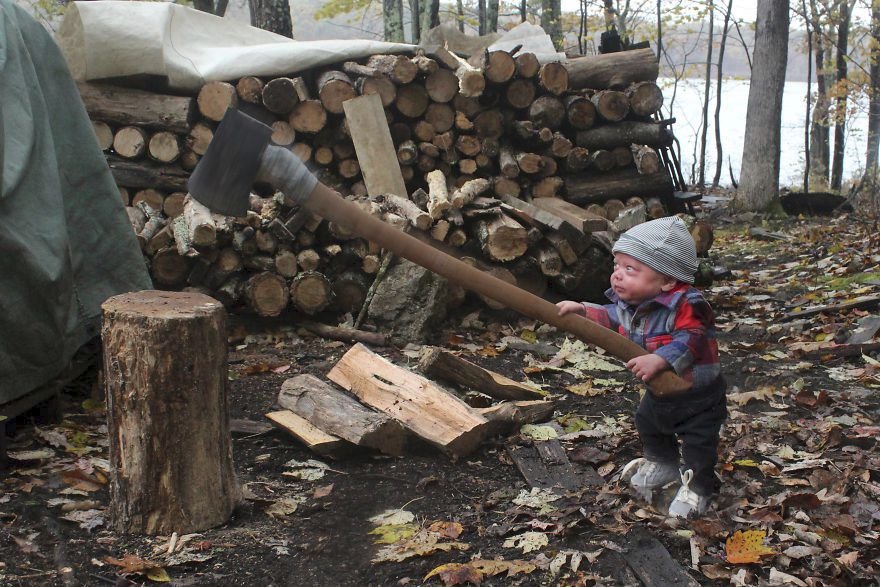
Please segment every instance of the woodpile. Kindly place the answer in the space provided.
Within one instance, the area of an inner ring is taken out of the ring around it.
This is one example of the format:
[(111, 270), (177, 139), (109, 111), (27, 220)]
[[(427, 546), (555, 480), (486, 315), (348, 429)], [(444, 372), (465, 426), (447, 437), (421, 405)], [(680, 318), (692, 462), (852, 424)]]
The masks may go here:
[[(286, 208), (280, 197), (256, 185), (246, 217), (232, 218), (215, 215), (186, 195), (186, 180), (211, 141), (217, 122), (231, 106), (273, 127), (272, 143), (290, 148), (324, 182), (372, 213), (404, 229), (418, 232), (541, 295), (550, 285), (565, 295), (576, 295), (581, 284), (597, 277), (581, 261), (587, 249), (614, 239), (617, 218), (651, 218), (664, 215), (673, 187), (656, 149), (671, 142), (670, 125), (653, 117), (662, 103), (653, 51), (637, 50), (613, 56), (582, 57), (540, 66), (532, 54), (484, 53), (465, 61), (442, 48), (426, 56), (376, 55), (359, 62), (347, 62), (290, 77), (252, 78), (206, 83), (196, 97), (173, 96), (98, 84), (80, 84), (80, 90), (158, 288), (187, 288), (213, 296), (229, 307), (244, 305), (261, 316), (275, 316), (290, 306), (310, 315), (325, 310), (358, 313), (380, 264), (380, 249), (303, 210)], [(361, 94), (379, 95), (405, 184), (398, 194), (374, 194), (368, 189), (371, 169), (363, 169), (354, 149), (342, 103)], [(590, 237), (605, 232), (609, 239)]]

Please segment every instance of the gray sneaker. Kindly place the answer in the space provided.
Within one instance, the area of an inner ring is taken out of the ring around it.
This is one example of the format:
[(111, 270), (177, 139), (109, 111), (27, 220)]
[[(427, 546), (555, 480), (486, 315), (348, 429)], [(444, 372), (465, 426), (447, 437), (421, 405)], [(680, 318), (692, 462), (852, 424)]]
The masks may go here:
[(711, 500), (710, 496), (705, 496), (698, 494), (688, 487), (693, 478), (693, 471), (689, 469), (680, 475), (682, 484), (677, 494), (671, 503), (668, 512), (670, 517), (681, 518), (687, 518), (692, 515), (697, 516), (702, 515), (707, 510)]
[(634, 491), (643, 499), (648, 502), (652, 501), (653, 491), (680, 479), (678, 464), (674, 462), (655, 461), (647, 458), (639, 458), (632, 461), (625, 466), (622, 472), (624, 474), (633, 467), (638, 467), (629, 482)]

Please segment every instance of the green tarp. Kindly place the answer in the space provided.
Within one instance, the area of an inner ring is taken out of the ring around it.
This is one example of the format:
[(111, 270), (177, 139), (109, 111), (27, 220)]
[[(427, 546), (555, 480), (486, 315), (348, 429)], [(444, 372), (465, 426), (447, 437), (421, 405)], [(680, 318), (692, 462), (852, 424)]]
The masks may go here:
[(48, 32), (22, 9), (7, 0), (0, 0), (0, 405), (18, 398), (55, 377), (81, 345), (99, 333), (101, 303), (114, 294), (152, 287), (149, 277), (114, 183), (64, 59)]

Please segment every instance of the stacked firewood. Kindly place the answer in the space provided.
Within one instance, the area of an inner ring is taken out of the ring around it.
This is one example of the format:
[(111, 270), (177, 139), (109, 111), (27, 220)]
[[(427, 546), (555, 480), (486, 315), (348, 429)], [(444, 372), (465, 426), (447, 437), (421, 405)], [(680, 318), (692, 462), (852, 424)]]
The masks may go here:
[[(186, 196), (186, 179), (208, 147), (217, 124), (229, 107), (236, 107), (273, 128), (272, 143), (292, 149), (328, 185), (361, 204), (366, 211), (446, 245), (503, 278), (542, 294), (548, 283), (568, 293), (589, 277), (596, 257), (586, 253), (596, 241), (590, 233), (615, 232), (664, 213), (672, 185), (656, 149), (670, 144), (669, 124), (653, 119), (662, 102), (652, 50), (641, 50), (540, 65), (534, 55), (487, 52), (465, 61), (442, 48), (425, 55), (378, 55), (291, 77), (251, 78), (205, 84), (195, 99), (94, 84), (81, 84), (81, 92), (158, 287), (199, 289), (232, 306), (243, 303), (262, 316), (275, 316), (290, 304), (307, 314), (324, 310), (357, 311), (381, 263), (381, 250), (304, 210), (286, 208), (281, 197), (256, 185), (247, 217), (221, 218)], [(408, 194), (368, 194), (360, 166), (343, 111), (343, 102), (364, 93), (380, 96)]]

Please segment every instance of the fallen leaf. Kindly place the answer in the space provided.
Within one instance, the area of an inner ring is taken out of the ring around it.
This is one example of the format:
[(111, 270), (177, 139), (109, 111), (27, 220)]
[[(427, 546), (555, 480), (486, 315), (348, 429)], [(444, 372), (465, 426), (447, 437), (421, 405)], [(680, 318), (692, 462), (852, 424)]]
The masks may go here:
[(146, 577), (151, 580), (157, 582), (170, 582), (171, 578), (163, 567), (155, 567), (155, 568), (149, 569), (146, 573)]
[(59, 517), (65, 520), (76, 522), (80, 527), (89, 531), (104, 524), (104, 513), (102, 510), (92, 509), (87, 510), (74, 511)]
[(783, 501), (783, 505), (787, 507), (794, 507), (806, 510), (816, 509), (821, 506), (821, 502), (817, 495), (813, 493), (798, 493), (787, 496)]
[(55, 452), (50, 449), (37, 449), (39, 450), (16, 451), (9, 451), (5, 454), (9, 459), (19, 461), (34, 461), (54, 458)]
[(272, 372), (278, 374), (287, 372), (291, 367), (290, 363), (284, 365), (276, 366), (271, 369)]
[(793, 575), (778, 571), (775, 567), (771, 567), (769, 575), (769, 585), (774, 586), (787, 586), (794, 585), (798, 587), (808, 587), (805, 582)]
[(28, 539), (18, 537), (12, 534), (11, 536), (23, 554), (35, 554), (39, 553), (39, 547), (35, 543)]
[(393, 544), (409, 538), (416, 534), (419, 529), (419, 525), (412, 523), (402, 523), (398, 524), (388, 524), (379, 526), (368, 533), (378, 537), (373, 540), (377, 544)]
[(143, 559), (135, 555), (125, 554), (120, 560), (109, 556), (104, 557), (103, 561), (109, 564), (116, 566), (121, 567), (120, 573), (125, 574), (143, 574), (149, 570), (162, 567), (157, 563)]
[(306, 500), (302, 497), (296, 496), (294, 497), (285, 497), (274, 502), (266, 510), (266, 514), (274, 518), (288, 516), (296, 512), (298, 506)]
[(525, 424), (520, 429), (520, 434), (528, 438), (539, 441), (555, 439), (560, 435), (558, 433), (553, 427), (542, 425)]
[(517, 548), (521, 549), (523, 553), (527, 553), (539, 550), (549, 544), (549, 540), (546, 534), (539, 532), (535, 532), (529, 531), (509, 538), (504, 541), (503, 547), (510, 548)]
[(836, 558), (838, 562), (851, 569), (856, 562), (858, 558), (858, 551), (852, 551)]
[(370, 522), (376, 525), (382, 525), (405, 524), (413, 521), (415, 518), (414, 514), (408, 511), (400, 509), (395, 509), (391, 510), (387, 510), (368, 519)]
[(761, 557), (768, 556), (774, 556), (776, 552), (763, 544), (766, 534), (765, 530), (749, 530), (745, 531), (738, 531), (726, 540), (726, 558), (729, 563), (735, 564), (761, 563)]
[(440, 542), (438, 535), (422, 529), (409, 538), (383, 547), (371, 561), (376, 562), (401, 562), (416, 557), (430, 555), (440, 551), (465, 550), (469, 548), (469, 544), (458, 542)]
[(463, 533), (463, 527), (461, 523), (452, 521), (435, 521), (428, 526), (428, 531), (442, 536), (443, 538), (454, 539), (458, 538)]
[(323, 498), (329, 496), (332, 491), (334, 486), (332, 483), (328, 485), (315, 488), (313, 494), (313, 498), (318, 499)]

